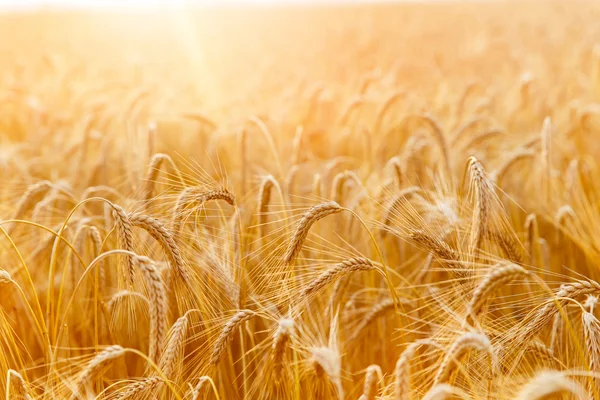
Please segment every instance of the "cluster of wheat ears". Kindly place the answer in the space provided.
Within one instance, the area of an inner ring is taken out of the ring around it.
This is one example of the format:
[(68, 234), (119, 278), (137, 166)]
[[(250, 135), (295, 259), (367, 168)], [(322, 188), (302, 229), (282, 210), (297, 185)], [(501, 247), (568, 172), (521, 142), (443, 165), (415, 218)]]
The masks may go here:
[[(205, 47), (206, 61), (184, 62), (187, 49), (162, 66), (158, 63), (175, 45), (145, 39), (143, 20), (122, 39), (102, 42), (92, 24), (76, 38), (63, 21), (82, 20), (85, 16), (39, 15), (0, 19), (22, 44), (32, 40), (25, 30), (45, 25), (55, 36), (36, 49), (1, 44), (0, 124), (2, 181), (0, 197), (0, 393), (7, 399), (413, 399), (600, 399), (600, 269), (600, 144), (600, 31), (596, 4), (568, 2), (524, 5), (498, 4), (375, 6), (345, 9), (274, 11), (254, 26), (260, 33), (234, 31), (240, 16), (232, 16), (225, 33), (208, 24), (219, 49)], [(232, 57), (263, 45), (262, 68), (248, 57), (252, 74), (219, 71), (194, 87), (194, 69), (221, 57)], [(133, 51), (144, 43), (138, 59), (121, 58), (122, 50)], [(308, 20), (332, 22), (321, 26), (306, 25)], [(227, 101), (229, 79), (237, 84)], [(122, 21), (106, 14), (93, 18)]]

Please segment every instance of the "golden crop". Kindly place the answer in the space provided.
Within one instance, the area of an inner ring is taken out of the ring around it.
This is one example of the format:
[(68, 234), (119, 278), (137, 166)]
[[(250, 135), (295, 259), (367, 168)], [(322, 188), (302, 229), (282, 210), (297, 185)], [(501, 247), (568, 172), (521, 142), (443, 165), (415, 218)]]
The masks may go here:
[(596, 2), (566, 1), (482, 2), (387, 5), (303, 6), (122, 11), (48, 11), (0, 15), (0, 216), (0, 394), (7, 399), (396, 399), (600, 399), (600, 324), (597, 304), (600, 293), (600, 36), (600, 8)]

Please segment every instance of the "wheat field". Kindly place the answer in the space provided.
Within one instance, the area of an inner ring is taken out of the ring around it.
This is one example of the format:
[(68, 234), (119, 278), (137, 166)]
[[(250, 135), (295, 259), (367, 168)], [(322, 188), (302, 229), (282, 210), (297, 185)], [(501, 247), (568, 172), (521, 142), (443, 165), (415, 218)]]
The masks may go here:
[(0, 325), (0, 393), (4, 399), (319, 399), (404, 400), (427, 399), (600, 399), (600, 192), (600, 4), (593, 1), (564, 1), (429, 3), (329, 6), (276, 6), (148, 9), (136, 11), (41, 11), (0, 14)]

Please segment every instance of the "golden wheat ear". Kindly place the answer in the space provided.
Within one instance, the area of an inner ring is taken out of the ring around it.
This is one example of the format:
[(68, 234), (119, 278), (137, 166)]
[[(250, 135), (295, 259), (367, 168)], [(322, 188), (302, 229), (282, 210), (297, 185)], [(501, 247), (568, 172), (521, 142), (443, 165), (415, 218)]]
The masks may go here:
[(520, 389), (515, 399), (518, 400), (539, 400), (547, 398), (553, 395), (568, 394), (573, 398), (579, 400), (584, 400), (589, 399), (585, 390), (578, 382), (566, 377), (561, 371), (542, 371), (535, 376)]
[(311, 227), (318, 221), (329, 215), (336, 214), (342, 211), (342, 209), (338, 203), (331, 201), (316, 205), (309, 209), (302, 217), (296, 226), (295, 230), (290, 240), (282, 261), (287, 265), (291, 264), (297, 257), (300, 252)]

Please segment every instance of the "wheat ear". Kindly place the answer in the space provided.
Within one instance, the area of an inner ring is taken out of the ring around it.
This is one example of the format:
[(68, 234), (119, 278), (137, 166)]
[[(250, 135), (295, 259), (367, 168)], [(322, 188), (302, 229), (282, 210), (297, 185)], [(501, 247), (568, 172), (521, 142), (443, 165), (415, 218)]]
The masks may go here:
[(164, 375), (167, 379), (171, 379), (174, 371), (177, 365), (184, 347), (187, 333), (188, 321), (188, 314), (186, 313), (175, 322), (171, 328), (170, 332), (170, 336), (163, 355), (160, 362), (160, 367)]
[[(44, 180), (36, 183), (29, 186), (28, 187), (17, 203), (15, 211), (11, 219), (16, 220), (21, 219), (32, 207), (35, 203), (39, 196), (45, 194), (48, 190), (52, 188), (52, 184), (48, 181)], [(7, 233), (10, 235), (16, 224), (11, 224), (7, 229)]]
[(156, 362), (160, 356), (161, 348), (166, 333), (167, 325), (167, 319), (168, 305), (167, 296), (162, 277), (152, 261), (146, 257), (138, 256), (139, 266), (144, 276), (149, 289), (148, 292), (148, 304), (150, 312), (149, 354), (150, 359)]
[(300, 252), (310, 229), (314, 223), (329, 215), (338, 213), (342, 211), (342, 209), (338, 203), (331, 201), (313, 206), (306, 212), (296, 226), (294, 233), (289, 243), (283, 259), (284, 263), (288, 265), (292, 263), (297, 257)]
[(312, 281), (301, 291), (300, 296), (301, 298), (305, 298), (319, 291), (333, 281), (334, 281), (355, 271), (368, 271), (377, 269), (376, 263), (366, 258), (359, 257), (355, 258), (351, 258), (335, 264), (323, 272), (316, 278)]
[(422, 400), (446, 400), (446, 399), (459, 397), (462, 399), (471, 399), (471, 397), (461, 389), (457, 387), (445, 383), (441, 383), (433, 386), (425, 395)]
[(324, 374), (327, 375), (336, 388), (337, 394), (339, 399), (344, 399), (344, 392), (341, 380), (341, 360), (338, 353), (328, 347), (311, 348), (311, 362), (318, 378)]
[(145, 180), (144, 198), (144, 202), (147, 208), (154, 195), (154, 189), (158, 176), (160, 172), (161, 165), (165, 162), (167, 162), (175, 172), (180, 183), (183, 185), (185, 181), (182, 176), (171, 157), (166, 154), (158, 153), (153, 155), (150, 161), (147, 174)]
[(333, 201), (337, 203), (341, 203), (343, 199), (343, 192), (344, 186), (348, 180), (354, 181), (357, 186), (361, 187), (362, 185), (359, 177), (352, 171), (345, 170), (345, 171), (338, 173), (334, 178), (332, 184), (331, 190), (330, 197)]
[(202, 206), (209, 201), (222, 200), (226, 202), (230, 205), (235, 205), (235, 196), (226, 189), (220, 189), (209, 191), (202, 190), (202, 188), (194, 186), (187, 188), (180, 193), (176, 202), (174, 209), (172, 225), (172, 231), (178, 236), (181, 230), (181, 225), (184, 214), (184, 210), (191, 205), (198, 204)]
[(491, 179), (500, 187), (502, 180), (510, 168), (512, 166), (521, 160), (533, 157), (535, 153), (531, 150), (525, 149), (521, 149), (521, 150), (514, 152), (510, 157), (506, 159), (504, 163), (499, 166), (492, 174)]
[(314, 196), (317, 198), (321, 198), (323, 190), (322, 187), (322, 178), (321, 174), (317, 173), (315, 173), (313, 177), (313, 184), (312, 182)]
[[(26, 400), (31, 400), (32, 398), (29, 393), (29, 390), (25, 381), (21, 374), (16, 371), (12, 369), (8, 369), (9, 381), (6, 385), (11, 385), (15, 387), (16, 391)], [(6, 395), (8, 399), (9, 392), (7, 391)], [(13, 398), (12, 395), (10, 398)]]
[(0, 270), (0, 285), (5, 284), (11, 283), (12, 281), (12, 279), (10, 274), (8, 271), (1, 269)]
[(519, 244), (510, 233), (506, 234), (496, 230), (487, 230), (487, 237), (496, 242), (503, 251), (508, 259), (511, 261), (519, 264), (523, 263), (523, 255)]
[[(589, 362), (589, 367), (590, 371), (596, 371), (600, 366), (600, 321), (596, 318), (592, 312), (584, 311), (582, 313), (582, 323), (585, 339), (587, 346), (587, 354)], [(590, 378), (590, 392), (595, 394), (600, 386), (600, 378), (594, 377), (596, 378)]]
[(394, 374), (394, 393), (393, 400), (406, 400), (410, 399), (410, 361), (414, 355), (418, 347), (422, 345), (436, 345), (436, 343), (429, 339), (421, 339), (409, 344), (401, 354), (395, 365)]
[(363, 393), (358, 400), (375, 400), (376, 397), (379, 391), (378, 388), (378, 381), (381, 380), (383, 374), (382, 373), (381, 368), (377, 365), (374, 364), (367, 367), (364, 384)]
[(400, 191), (394, 198), (389, 205), (385, 210), (383, 217), (383, 223), (384, 229), (382, 235), (385, 235), (391, 223), (397, 209), (399, 209), (404, 201), (408, 201), (413, 195), (425, 194), (425, 191), (421, 187), (415, 186), (411, 186)]
[(216, 366), (219, 362), (227, 346), (232, 339), (235, 332), (242, 323), (254, 317), (256, 313), (250, 310), (240, 310), (228, 321), (214, 344), (210, 359), (210, 364)]
[(474, 290), (472, 299), (469, 304), (469, 311), (474, 316), (480, 312), (487, 299), (500, 289), (502, 286), (507, 284), (518, 278), (528, 276), (528, 272), (521, 266), (511, 263), (500, 263), (491, 268), (483, 279)]
[(422, 246), (429, 251), (438, 259), (449, 261), (458, 261), (458, 255), (455, 250), (450, 247), (445, 241), (433, 236), (422, 230), (413, 230), (410, 234), (410, 238), (417, 243)]
[(135, 213), (129, 215), (128, 218), (132, 225), (143, 229), (149, 233), (161, 246), (169, 259), (171, 266), (174, 270), (177, 277), (178, 277), (184, 282), (188, 282), (188, 276), (183, 258), (180, 252), (179, 248), (172, 235), (161, 222), (154, 218), (143, 214)]
[[(90, 226), (88, 231), (94, 247), (94, 257), (99, 256), (102, 250), (102, 245), (103, 241), (100, 233), (98, 229), (94, 226)], [(106, 276), (104, 260), (100, 260), (98, 264), (99, 276), (99, 283), (98, 281), (100, 292), (105, 287), (106, 283)]]
[[(113, 210), (113, 218), (115, 219), (116, 225), (120, 246), (123, 249), (132, 252), (134, 251), (132, 225), (126, 212), (120, 206), (111, 203), (110, 205)], [(126, 255), (127, 263), (127, 280), (130, 285), (133, 283), (135, 270), (135, 257), (130, 255)]]
[(137, 381), (130, 384), (124, 387), (122, 393), (115, 397), (118, 400), (130, 399), (135, 398), (139, 395), (155, 388), (163, 383), (163, 379), (158, 376), (151, 376)]
[(514, 400), (539, 400), (547, 398), (553, 394), (568, 393), (572, 395), (575, 399), (582, 400), (588, 399), (584, 388), (578, 383), (564, 376), (564, 374), (558, 371), (543, 371), (539, 373), (523, 386)]
[(579, 280), (572, 283), (562, 285), (560, 289), (556, 292), (556, 296), (548, 302), (534, 314), (530, 321), (527, 322), (524, 330), (522, 325), (517, 325), (511, 329), (506, 333), (507, 337), (518, 337), (521, 345), (530, 341), (539, 333), (554, 316), (558, 314), (559, 307), (562, 308), (569, 299), (574, 299), (579, 296), (588, 295), (600, 295), (600, 284), (594, 281), (583, 281)]
[(466, 333), (456, 339), (452, 344), (446, 354), (442, 362), (434, 379), (434, 384), (443, 383), (450, 375), (454, 371), (453, 367), (459, 363), (459, 360), (468, 350), (473, 349), (486, 352), (490, 360), (490, 373), (493, 375), (495, 368), (495, 354), (489, 339), (485, 334), (479, 333)]
[(264, 230), (264, 226), (267, 221), (267, 214), (268, 208), (270, 201), (273, 187), (279, 187), (279, 185), (275, 179), (272, 175), (267, 175), (262, 181), (259, 189), (258, 200), (258, 209), (259, 225), (261, 232)]
[(397, 156), (393, 156), (395, 157), (390, 158), (386, 165), (393, 173), (397, 189), (402, 187), (403, 179), (402, 165), (400, 159), (401, 158)]
[[(118, 345), (113, 345), (106, 348), (95, 356), (82, 371), (77, 379), (76, 388), (76, 393), (78, 393), (80, 388), (86, 385), (88, 381), (94, 378), (101, 368), (111, 361), (122, 356), (125, 352), (124, 348)], [(79, 395), (74, 393), (71, 397), (72, 400)]]
[[(374, 306), (361, 318), (360, 322), (357, 327), (353, 330), (353, 334), (349, 337), (348, 342), (351, 342), (362, 336), (366, 328), (377, 319), (385, 314), (390, 311), (394, 309), (395, 304), (393, 299), (385, 299)], [(405, 300), (403, 303), (406, 304), (409, 302)]]
[(493, 188), (491, 183), (486, 175), (480, 162), (474, 157), (470, 157), (467, 164), (471, 177), (472, 188), (475, 196), (475, 205), (472, 220), (472, 224), (470, 237), (469, 252), (474, 255), (476, 251), (481, 248), (487, 229), (487, 225), (490, 209), (490, 200)]
[(287, 346), (290, 341), (294, 331), (294, 323), (292, 319), (281, 319), (278, 324), (278, 327), (274, 335), (273, 340), (271, 358), (274, 366), (273, 368), (276, 379), (280, 379), (283, 368), (283, 360)]

